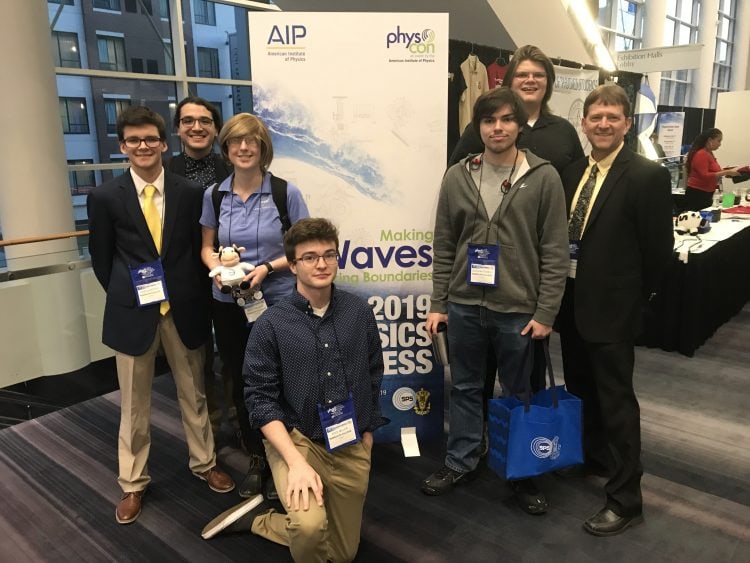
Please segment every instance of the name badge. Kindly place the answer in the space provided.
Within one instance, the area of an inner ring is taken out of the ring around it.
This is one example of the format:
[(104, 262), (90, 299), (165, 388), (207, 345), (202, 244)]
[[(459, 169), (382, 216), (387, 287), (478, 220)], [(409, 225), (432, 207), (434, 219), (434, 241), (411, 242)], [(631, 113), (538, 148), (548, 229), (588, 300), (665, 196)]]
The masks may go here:
[(579, 240), (569, 240), (569, 254), (570, 258), (568, 278), (575, 279), (576, 275), (577, 267), (577, 263), (580, 253), (581, 245)]
[(469, 243), (467, 255), (467, 285), (497, 287), (498, 283), (498, 266), (500, 249), (498, 245), (488, 245)]
[(139, 306), (141, 307), (163, 302), (168, 300), (167, 290), (164, 278), (164, 272), (160, 260), (141, 264), (130, 268), (131, 278)]
[(318, 403), (318, 408), (319, 416), (324, 435), (327, 451), (332, 452), (340, 448), (359, 442), (361, 438), (358, 428), (352, 395), (350, 393), (349, 398), (341, 402), (331, 405), (323, 406)]
[(246, 317), (248, 324), (254, 323), (260, 316), (264, 312), (268, 309), (267, 303), (262, 296), (262, 292), (258, 291), (257, 294), (261, 294), (259, 298), (246, 301), (242, 307)]

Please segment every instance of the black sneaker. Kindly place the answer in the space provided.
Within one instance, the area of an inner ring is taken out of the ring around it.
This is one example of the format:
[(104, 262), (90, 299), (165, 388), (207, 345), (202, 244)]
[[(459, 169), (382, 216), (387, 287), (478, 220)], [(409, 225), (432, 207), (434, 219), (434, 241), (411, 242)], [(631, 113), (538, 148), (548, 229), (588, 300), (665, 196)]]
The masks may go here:
[(507, 481), (513, 493), (514, 498), (522, 510), (531, 515), (540, 515), (546, 513), (549, 506), (544, 494), (530, 477), (526, 479)]
[(207, 540), (221, 533), (250, 533), (253, 521), (256, 517), (268, 511), (269, 507), (264, 502), (263, 495), (257, 495), (231, 508), (217, 516), (204, 527), (201, 533), (202, 538)]
[(468, 483), (476, 477), (476, 471), (463, 472), (455, 471), (444, 465), (443, 467), (422, 481), (421, 488), (422, 492), (428, 495), (434, 496), (441, 495), (449, 491), (453, 486), (464, 483)]
[(249, 498), (263, 493), (263, 483), (268, 475), (268, 470), (266, 460), (261, 456), (253, 453), (250, 457), (250, 462), (249, 469), (239, 488), (238, 495), (244, 498)]

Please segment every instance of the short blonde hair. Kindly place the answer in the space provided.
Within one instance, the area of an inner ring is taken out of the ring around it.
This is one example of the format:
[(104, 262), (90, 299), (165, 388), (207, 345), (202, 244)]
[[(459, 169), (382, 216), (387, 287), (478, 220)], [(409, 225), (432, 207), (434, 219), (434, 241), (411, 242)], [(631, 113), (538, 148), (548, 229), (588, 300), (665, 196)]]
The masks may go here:
[(254, 139), (258, 144), (261, 152), (260, 163), (260, 167), (263, 172), (266, 172), (273, 158), (273, 149), (270, 135), (266, 126), (261, 119), (256, 116), (249, 113), (241, 113), (234, 116), (227, 121), (221, 129), (218, 139), (224, 159), (228, 159), (228, 140), (233, 138), (250, 137)]

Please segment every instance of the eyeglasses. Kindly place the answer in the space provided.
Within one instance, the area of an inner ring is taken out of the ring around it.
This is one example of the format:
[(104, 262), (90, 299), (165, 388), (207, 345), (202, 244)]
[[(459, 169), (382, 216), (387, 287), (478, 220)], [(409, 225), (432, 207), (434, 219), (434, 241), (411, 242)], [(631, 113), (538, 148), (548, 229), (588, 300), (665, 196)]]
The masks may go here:
[(211, 118), (205, 117), (195, 118), (191, 116), (187, 116), (180, 119), (181, 124), (187, 127), (192, 127), (197, 121), (201, 126), (206, 127), (211, 126), (215, 121)]
[(156, 148), (163, 142), (161, 138), (152, 136), (142, 138), (132, 137), (125, 138), (123, 142), (127, 148), (140, 148), (141, 143), (145, 143), (146, 146), (150, 148)]
[(338, 252), (334, 250), (330, 250), (321, 255), (314, 253), (307, 253), (298, 258), (295, 259), (295, 263), (302, 262), (308, 267), (312, 267), (316, 266), (321, 258), (322, 258), (327, 265), (333, 265), (337, 263), (338, 257)]
[(258, 143), (255, 137), (249, 136), (243, 136), (241, 137), (233, 137), (226, 140), (226, 144), (229, 146), (234, 146), (238, 147), (242, 145), (243, 142), (248, 146)]
[(523, 81), (527, 80), (532, 77), (536, 80), (542, 80), (547, 78), (547, 74), (543, 72), (516, 72), (513, 77), (514, 79), (518, 79)]

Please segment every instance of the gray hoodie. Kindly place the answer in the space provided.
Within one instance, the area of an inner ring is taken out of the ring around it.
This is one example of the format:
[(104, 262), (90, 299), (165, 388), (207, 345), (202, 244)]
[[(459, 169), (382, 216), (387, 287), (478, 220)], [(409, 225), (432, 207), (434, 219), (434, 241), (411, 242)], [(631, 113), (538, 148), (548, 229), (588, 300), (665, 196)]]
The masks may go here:
[[(431, 301), (431, 312), (446, 313), (448, 302), (466, 305), (480, 305), (497, 312), (530, 313), (537, 322), (552, 326), (560, 305), (569, 266), (569, 252), (564, 191), (558, 174), (551, 164), (526, 150), (527, 171), (517, 178), (490, 220), (468, 168), (471, 156), (450, 167), (444, 176), (438, 202), (433, 241), (433, 291)], [(467, 285), (467, 251), (469, 242), (484, 244), (500, 244), (499, 267), (497, 288)]]

